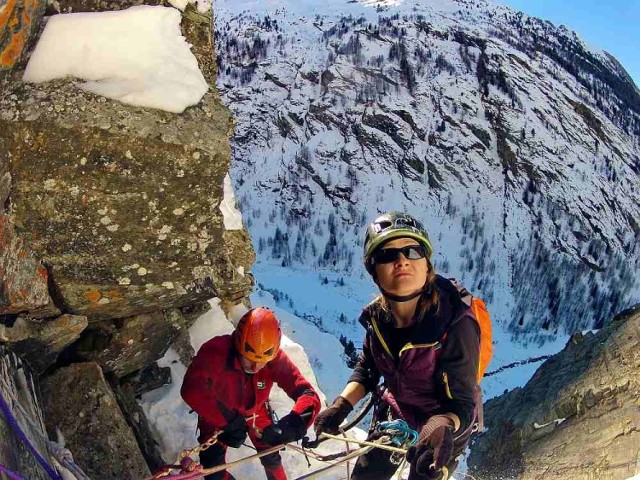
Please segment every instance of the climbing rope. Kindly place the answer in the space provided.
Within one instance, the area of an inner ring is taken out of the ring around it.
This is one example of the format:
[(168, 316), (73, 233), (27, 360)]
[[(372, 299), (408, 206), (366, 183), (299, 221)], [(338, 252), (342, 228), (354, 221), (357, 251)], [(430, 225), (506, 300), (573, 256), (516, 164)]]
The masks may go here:
[[(206, 469), (200, 464), (191, 458), (192, 455), (198, 455), (205, 450), (217, 443), (217, 438), (221, 431), (217, 431), (204, 442), (193, 448), (185, 450), (179, 454), (177, 463), (172, 465), (165, 465), (152, 476), (144, 480), (157, 480), (161, 479), (180, 480), (188, 480), (201, 478), (207, 475), (231, 468), (246, 462), (271, 454), (280, 450), (284, 449), (285, 445), (278, 445), (241, 459)], [(180, 470), (176, 473), (171, 473), (175, 470)]]
[(295, 480), (303, 480), (316, 478), (320, 475), (341, 465), (366, 453), (374, 448), (374, 446), (367, 446), (354, 451), (350, 454), (345, 456), (338, 461), (320, 469), (310, 473), (296, 478)]
[(5, 466), (1, 464), (0, 465), (0, 473), (4, 473), (9, 479), (10, 480), (27, 480), (23, 478), (23, 477), (9, 469)]
[(324, 438), (342, 441), (344, 442), (357, 444), (361, 446), (369, 446), (393, 452), (402, 454), (406, 454), (407, 450), (402, 448), (396, 447), (382, 443), (377, 442), (365, 441), (360, 441), (352, 438), (348, 439), (339, 436), (328, 434), (323, 432), (320, 436)]
[(9, 405), (5, 400), (4, 396), (0, 392), (0, 409), (5, 417), (9, 425), (42, 467), (47, 473), (52, 480), (62, 480), (62, 479), (48, 462), (42, 457), (21, 428)]
[[(9, 393), (9, 397), (12, 402), (12, 407), (19, 412), (31, 427), (32, 429), (45, 444), (53, 457), (65, 468), (75, 476), (79, 480), (91, 480), (74, 461), (72, 454), (69, 450), (63, 447), (59, 444), (49, 439), (46, 435), (41, 432), (41, 426), (33, 421), (30, 415), (22, 405), (16, 396), (12, 394), (10, 386), (2, 379), (2, 383), (5, 389)], [(61, 478), (59, 477), (51, 477), (54, 478)], [(51, 470), (54, 468), (50, 466)]]

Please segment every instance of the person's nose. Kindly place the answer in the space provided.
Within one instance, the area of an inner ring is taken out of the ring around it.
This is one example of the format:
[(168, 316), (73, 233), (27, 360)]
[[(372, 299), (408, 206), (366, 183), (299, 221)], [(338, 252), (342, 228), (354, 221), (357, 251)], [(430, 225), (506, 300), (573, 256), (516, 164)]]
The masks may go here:
[(409, 261), (404, 255), (402, 252), (398, 252), (398, 254), (395, 260), (394, 264), (397, 268), (398, 267), (405, 265), (409, 263)]

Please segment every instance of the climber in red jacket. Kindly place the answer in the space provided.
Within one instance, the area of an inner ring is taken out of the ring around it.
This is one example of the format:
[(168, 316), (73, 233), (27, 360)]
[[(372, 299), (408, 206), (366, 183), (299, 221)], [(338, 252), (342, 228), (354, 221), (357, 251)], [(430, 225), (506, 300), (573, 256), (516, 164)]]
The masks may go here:
[[(181, 390), (181, 394), (186, 403), (199, 415), (198, 426), (200, 432), (199, 441), (203, 442), (210, 438), (214, 432), (221, 431), (217, 443), (200, 453), (200, 462), (207, 469), (225, 463), (226, 447), (237, 448), (242, 445), (248, 435), (258, 451), (274, 446), (300, 440), (314, 420), (320, 408), (320, 401), (318, 395), (280, 346), (281, 334), (279, 323), (273, 312), (265, 308), (255, 308), (245, 314), (232, 334), (215, 337), (203, 345), (187, 370)], [(274, 424), (266, 404), (274, 381), (295, 403), (291, 412)], [(287, 476), (282, 465), (280, 456), (277, 452), (260, 458), (269, 480), (286, 480)], [(207, 480), (229, 480), (234, 478), (229, 472), (223, 471), (206, 476)]]

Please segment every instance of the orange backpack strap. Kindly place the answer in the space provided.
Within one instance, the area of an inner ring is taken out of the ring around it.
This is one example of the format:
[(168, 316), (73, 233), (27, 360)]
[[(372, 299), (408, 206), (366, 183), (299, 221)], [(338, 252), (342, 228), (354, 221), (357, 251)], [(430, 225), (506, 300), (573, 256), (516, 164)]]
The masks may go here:
[(480, 350), (478, 370), (477, 383), (479, 384), (483, 377), (491, 360), (493, 351), (492, 336), (492, 328), (490, 315), (483, 300), (475, 297), (461, 284), (454, 278), (450, 278), (451, 283), (459, 292), (462, 302), (470, 308), (473, 317), (479, 325), (480, 333)]
[(472, 308), (474, 316), (480, 328), (480, 350), (477, 383), (480, 383), (486, 371), (492, 357), (493, 350), (492, 337), (492, 328), (490, 316), (484, 301), (478, 298), (473, 298), (472, 303)]

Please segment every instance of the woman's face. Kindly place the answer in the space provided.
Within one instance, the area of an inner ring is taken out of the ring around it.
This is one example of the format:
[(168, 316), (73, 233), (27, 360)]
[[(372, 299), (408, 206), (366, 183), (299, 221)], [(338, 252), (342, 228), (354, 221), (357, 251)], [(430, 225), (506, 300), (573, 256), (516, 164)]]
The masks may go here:
[[(408, 259), (400, 252), (393, 262), (387, 263), (376, 263), (376, 272), (379, 285), (384, 291), (400, 296), (408, 295), (422, 289), (426, 281), (428, 272), (428, 267), (426, 258), (421, 258), (413, 260)], [(380, 249), (400, 248), (412, 245), (420, 246), (416, 240), (409, 238), (399, 238), (390, 241), (384, 244)]]

